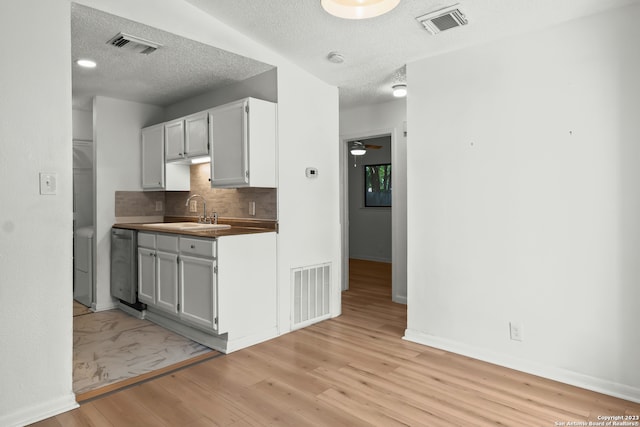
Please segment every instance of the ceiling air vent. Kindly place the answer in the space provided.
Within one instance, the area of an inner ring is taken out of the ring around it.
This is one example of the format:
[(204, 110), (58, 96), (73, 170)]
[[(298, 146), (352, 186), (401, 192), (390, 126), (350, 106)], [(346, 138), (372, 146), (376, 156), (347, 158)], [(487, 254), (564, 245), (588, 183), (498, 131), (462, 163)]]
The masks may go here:
[(418, 17), (416, 19), (419, 23), (423, 25), (425, 29), (434, 35), (442, 31), (461, 26), (466, 25), (468, 22), (464, 14), (460, 10), (458, 4), (440, 9)]
[(150, 54), (162, 46), (158, 43), (123, 33), (119, 33), (106, 43), (115, 47), (126, 50), (132, 51), (143, 54)]

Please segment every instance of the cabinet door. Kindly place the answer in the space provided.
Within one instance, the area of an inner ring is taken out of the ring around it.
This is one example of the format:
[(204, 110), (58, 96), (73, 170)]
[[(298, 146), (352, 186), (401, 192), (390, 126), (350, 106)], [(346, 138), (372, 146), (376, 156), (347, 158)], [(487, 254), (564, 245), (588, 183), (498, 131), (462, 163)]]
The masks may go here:
[(184, 152), (184, 121), (182, 119), (171, 122), (169, 122), (164, 125), (165, 133), (166, 161), (177, 160), (183, 159), (185, 155)]
[(187, 157), (205, 156), (209, 154), (209, 144), (208, 121), (208, 113), (204, 112), (185, 118), (185, 153)]
[(215, 264), (215, 260), (211, 259), (180, 255), (180, 270), (181, 274), (180, 285), (180, 297), (181, 301), (180, 310), (180, 317), (186, 322), (212, 330), (217, 330), (217, 297)]
[(210, 110), (210, 130), (212, 147), (211, 152), (212, 157), (211, 166), (211, 187), (229, 187), (246, 186), (249, 182), (248, 148), (247, 129), (247, 102), (243, 100)]
[(140, 301), (148, 304), (155, 305), (156, 301), (155, 297), (156, 281), (156, 263), (155, 250), (144, 248), (138, 248), (138, 297)]
[(163, 189), (165, 185), (165, 178), (164, 137), (164, 127), (161, 125), (142, 129), (141, 147), (142, 165), (142, 189)]
[(173, 314), (178, 314), (178, 255), (175, 253), (170, 253), (157, 250), (156, 255), (157, 261), (156, 265), (157, 271), (156, 298), (156, 307)]

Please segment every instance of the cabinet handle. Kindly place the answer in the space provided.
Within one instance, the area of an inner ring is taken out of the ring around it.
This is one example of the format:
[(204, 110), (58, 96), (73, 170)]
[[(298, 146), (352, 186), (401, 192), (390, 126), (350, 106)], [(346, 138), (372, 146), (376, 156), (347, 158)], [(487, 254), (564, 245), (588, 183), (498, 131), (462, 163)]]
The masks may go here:
[(193, 249), (195, 248), (195, 245), (191, 244), (193, 245), (190, 245), (190, 248)]

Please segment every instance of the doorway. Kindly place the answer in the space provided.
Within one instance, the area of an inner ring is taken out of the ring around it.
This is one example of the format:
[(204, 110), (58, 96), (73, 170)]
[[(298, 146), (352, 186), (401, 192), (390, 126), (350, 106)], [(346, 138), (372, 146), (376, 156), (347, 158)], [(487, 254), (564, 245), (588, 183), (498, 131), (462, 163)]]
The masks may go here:
[[(406, 130), (393, 128), (341, 136), (341, 161), (340, 165), (342, 244), (342, 291), (349, 290), (349, 264), (350, 256), (381, 262), (391, 262), (392, 274), (392, 301), (406, 304), (406, 251), (407, 239), (406, 224), (407, 220), (406, 175)], [(391, 163), (391, 206), (365, 206), (365, 166), (386, 164)], [(385, 239), (376, 240), (365, 252), (364, 246), (372, 242), (365, 237), (362, 241), (356, 243), (355, 239), (377, 233), (375, 224), (384, 224), (386, 215), (390, 224)], [(381, 146), (381, 148), (370, 147), (364, 155), (354, 158), (350, 150), (354, 141), (361, 141), (364, 145)], [(387, 142), (389, 146), (390, 162), (386, 161), (388, 157), (383, 148)], [(353, 201), (351, 194), (356, 195)], [(358, 214), (353, 214), (354, 209)], [(358, 220), (357, 224), (351, 223)]]

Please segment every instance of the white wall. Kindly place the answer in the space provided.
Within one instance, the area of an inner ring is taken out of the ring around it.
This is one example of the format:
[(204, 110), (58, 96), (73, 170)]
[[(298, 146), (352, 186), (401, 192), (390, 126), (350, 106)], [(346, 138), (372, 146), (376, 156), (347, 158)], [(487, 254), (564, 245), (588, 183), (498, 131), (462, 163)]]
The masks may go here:
[[(638, 327), (640, 228), (640, 127), (636, 118), (640, 107), (640, 49), (639, 5), (571, 22), (540, 32), (464, 50), (409, 64), (408, 219), (409, 304), (407, 338), (413, 340), (640, 402), (640, 333)], [(509, 340), (509, 321), (523, 325), (524, 342)]]
[[(338, 89), (319, 80), (273, 51), (220, 22), (192, 4), (206, 8), (207, 1), (139, 0), (124, 2), (113, 2), (106, 0), (78, 0), (79, 3), (146, 24), (188, 38), (258, 60), (277, 67), (279, 138), (278, 168), (279, 174), (278, 202), (280, 231), (278, 235), (278, 269), (280, 329), (282, 333), (290, 330), (290, 270), (295, 267), (332, 262), (334, 279), (333, 314), (338, 314), (340, 309), (340, 244), (338, 184), (338, 149), (333, 142), (338, 141)], [(304, 174), (304, 167), (315, 164), (323, 175), (314, 181), (307, 180)], [(309, 224), (322, 224), (322, 227), (309, 227)]]
[[(11, 426), (29, 422), (76, 406), (72, 388), (72, 157), (70, 24), (68, 3), (64, 1), (43, 1), (22, 0), (0, 2), (0, 36), (5, 40), (14, 40), (19, 33), (19, 43), (3, 43), (0, 47), (2, 62), (0, 69), (0, 198), (0, 300), (0, 426)], [(57, 195), (39, 195), (39, 172), (57, 173)], [(46, 40), (47, 49), (43, 49), (43, 36)]]
[(91, 141), (93, 137), (93, 115), (91, 111), (72, 109), (72, 117), (73, 139), (75, 139), (87, 141)]
[(95, 290), (94, 294), (95, 310), (99, 311), (113, 308), (115, 303), (110, 294), (110, 236), (111, 226), (117, 222), (115, 216), (115, 191), (141, 191), (141, 164), (140, 129), (151, 124), (161, 122), (165, 111), (161, 107), (104, 97), (96, 97), (93, 104), (94, 122), (94, 178), (96, 200), (95, 211), (95, 231), (94, 244), (96, 248), (95, 255)]
[[(19, 425), (49, 416), (74, 406), (71, 382), (72, 346), (72, 192), (70, 13), (68, 0), (23, 0), (0, 2), (0, 31), (6, 40), (21, 33), (20, 44), (2, 44), (3, 65), (0, 69), (0, 142), (0, 166), (5, 180), (1, 190), (5, 200), (14, 200), (16, 209), (0, 208), (0, 264), (1, 274), (0, 301), (9, 301), (0, 313), (0, 328), (4, 352), (0, 360), (0, 425)], [(123, 2), (104, 0), (83, 0), (79, 3), (260, 60), (278, 66), (278, 87), (280, 148), (279, 165), (280, 176), (292, 180), (281, 185), (279, 196), (282, 229), (278, 236), (280, 304), (282, 331), (289, 330), (289, 269), (298, 265), (331, 261), (334, 265), (334, 311), (339, 305), (339, 278), (338, 153), (334, 143), (338, 138), (338, 90), (320, 81), (276, 54), (183, 1), (171, 0), (134, 0)], [(126, 180), (135, 188), (123, 185), (112, 167), (116, 158), (107, 156), (110, 165), (97, 165), (97, 186), (106, 185), (108, 194), (98, 203), (100, 231), (98, 237), (104, 239), (104, 231), (111, 225), (113, 190), (139, 189), (139, 175)], [(38, 194), (38, 171), (58, 172), (58, 195), (45, 197)], [(109, 148), (101, 134), (100, 114), (119, 103), (114, 100), (103, 99), (104, 111), (96, 112), (97, 136), (94, 140), (98, 152)], [(316, 165), (327, 176), (312, 183), (303, 178), (307, 161)], [(302, 198), (309, 201), (310, 211), (303, 210), (297, 200), (304, 191)], [(135, 152), (131, 151), (131, 165), (138, 162), (139, 145), (136, 141)], [(24, 52), (41, 52), (37, 57), (25, 56)], [(47, 40), (47, 49), (41, 50), (43, 37)], [(120, 171), (124, 154), (117, 157)], [(315, 101), (306, 109), (309, 98)], [(324, 226), (309, 228), (310, 223)], [(11, 146), (6, 141), (18, 141)]]
[(184, 116), (248, 97), (251, 97), (277, 103), (277, 70), (273, 69), (242, 81), (188, 99), (166, 107), (164, 120), (172, 120)]
[(359, 259), (391, 263), (392, 259), (392, 222), (391, 207), (365, 207), (364, 194), (364, 165), (370, 165), (391, 163), (391, 136), (385, 136), (368, 139), (364, 139), (362, 143), (382, 146), (377, 149), (368, 149), (365, 155), (358, 157), (356, 161), (350, 154), (348, 167), (349, 183), (349, 257)]
[[(392, 300), (399, 303), (407, 303), (407, 222), (406, 139), (404, 132), (406, 120), (406, 98), (385, 103), (358, 107), (340, 111), (340, 141), (343, 158), (341, 180), (346, 180), (346, 171), (349, 167), (346, 143), (351, 139), (376, 136), (387, 134), (392, 135), (392, 180), (393, 184), (392, 203)], [(343, 268), (343, 283), (348, 283), (348, 264), (345, 257)], [(341, 189), (344, 204), (348, 203), (344, 197), (345, 189)], [(348, 235), (348, 231), (346, 226), (343, 231), (344, 235)], [(349, 249), (343, 248), (344, 253)]]

